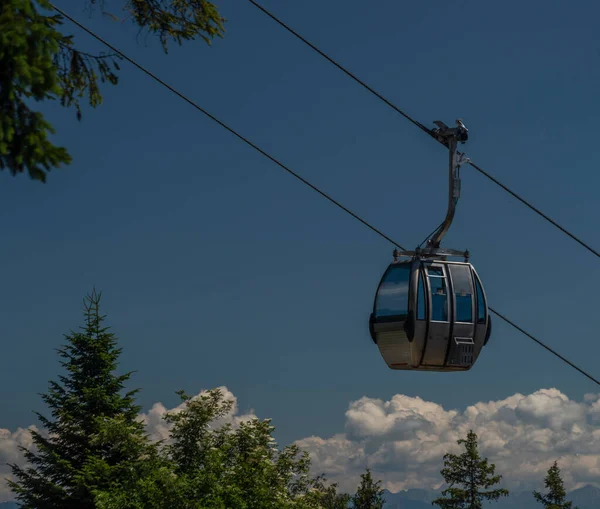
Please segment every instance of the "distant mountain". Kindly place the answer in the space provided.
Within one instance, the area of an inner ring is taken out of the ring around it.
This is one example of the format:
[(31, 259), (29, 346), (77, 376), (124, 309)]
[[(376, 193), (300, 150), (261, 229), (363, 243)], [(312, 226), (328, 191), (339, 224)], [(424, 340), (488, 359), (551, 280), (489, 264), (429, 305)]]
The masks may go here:
[(577, 506), (580, 509), (586, 509), (594, 507), (600, 507), (600, 488), (589, 485), (583, 487), (569, 493), (569, 500), (573, 501), (573, 507)]
[[(415, 489), (412, 489), (397, 493), (392, 493), (384, 489), (384, 497), (386, 501), (383, 509), (432, 509), (431, 501), (440, 496), (440, 493), (431, 490)], [(496, 502), (491, 502), (486, 505), (486, 509), (540, 509), (542, 506), (533, 498), (532, 491), (523, 491), (525, 492), (512, 493), (508, 496)], [(600, 506), (600, 489), (591, 485), (587, 485), (583, 487), (568, 493), (567, 500), (573, 501), (573, 509), (598, 509)]]
[(417, 489), (410, 489), (405, 491), (397, 493), (392, 493), (385, 489), (383, 494), (385, 501), (384, 509), (432, 509), (431, 501), (439, 496), (437, 493), (431, 490)]
[[(383, 509), (433, 509), (436, 507), (431, 505), (431, 501), (440, 496), (440, 493), (432, 490), (418, 489), (410, 489), (396, 494), (384, 489), (384, 497), (386, 501)], [(487, 503), (486, 509), (541, 509), (541, 505), (534, 500), (531, 490), (512, 494), (496, 502)], [(568, 493), (567, 499), (573, 502), (573, 509), (598, 509), (600, 506), (600, 489), (591, 485), (587, 485), (583, 487)], [(18, 509), (17, 503), (13, 502), (0, 503), (0, 509)]]

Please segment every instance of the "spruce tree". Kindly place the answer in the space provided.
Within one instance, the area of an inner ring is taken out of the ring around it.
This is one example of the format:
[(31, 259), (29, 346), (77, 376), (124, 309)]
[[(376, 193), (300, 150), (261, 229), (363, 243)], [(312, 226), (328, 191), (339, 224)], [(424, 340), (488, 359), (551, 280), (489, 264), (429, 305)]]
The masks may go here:
[(543, 505), (545, 509), (572, 509), (572, 502), (566, 502), (566, 493), (560, 471), (556, 461), (555, 461), (548, 471), (545, 480), (545, 486), (549, 491), (543, 495), (537, 491), (533, 491), (534, 498)]
[(383, 497), (383, 489), (380, 488), (381, 481), (374, 482), (371, 472), (369, 468), (367, 468), (365, 473), (361, 474), (361, 482), (356, 492), (352, 498), (352, 505), (353, 509), (382, 509), (384, 505), (385, 501)]
[(443, 509), (483, 509), (482, 500), (494, 501), (510, 493), (505, 489), (489, 489), (501, 481), (502, 475), (495, 475), (495, 464), (489, 464), (487, 458), (481, 459), (478, 450), (477, 435), (470, 429), (466, 439), (457, 440), (459, 445), (465, 445), (465, 452), (460, 455), (448, 454), (444, 455), (444, 466), (441, 473), (449, 487), (442, 492), (442, 497), (433, 501), (432, 505), (437, 505)]
[(115, 336), (103, 324), (104, 317), (99, 312), (100, 295), (94, 292), (84, 300), (85, 325), (79, 331), (64, 335), (68, 343), (58, 350), (66, 374), (59, 376), (59, 381), (50, 381), (48, 393), (41, 396), (51, 411), (52, 418), (47, 418), (36, 412), (45, 429), (45, 433), (32, 432), (35, 450), (22, 450), (29, 465), (24, 468), (10, 464), (15, 480), (9, 483), (24, 509), (91, 509), (95, 507), (95, 497), (97, 493), (134, 475), (141, 459), (152, 454), (143, 424), (138, 418), (139, 409), (134, 400), (137, 389), (123, 394), (124, 384), (130, 377), (130, 372), (119, 376), (115, 372), (120, 353)]

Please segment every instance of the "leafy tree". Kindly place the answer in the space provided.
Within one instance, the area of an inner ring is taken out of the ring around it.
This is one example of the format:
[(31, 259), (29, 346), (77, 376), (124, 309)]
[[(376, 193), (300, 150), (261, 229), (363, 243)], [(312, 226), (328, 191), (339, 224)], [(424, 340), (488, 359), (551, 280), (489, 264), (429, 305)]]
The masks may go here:
[[(118, 59), (116, 55), (101, 53), (95, 56), (75, 48), (72, 35), (64, 35), (58, 28), (63, 22), (62, 15), (44, 15), (40, 11), (52, 9), (49, 0), (1, 0), (0, 5), (0, 170), (7, 169), (13, 176), (26, 171), (32, 179), (44, 182), (50, 170), (72, 162), (66, 148), (54, 146), (47, 136), (55, 132), (52, 126), (39, 111), (32, 109), (32, 101), (59, 100), (62, 106), (75, 108), (78, 120), (82, 115), (80, 100), (86, 96), (90, 106), (95, 107), (102, 103), (101, 83), (117, 84)], [(223, 37), (225, 22), (214, 5), (207, 0), (125, 0), (124, 7), (127, 17), (141, 30), (159, 37), (163, 50), (167, 53), (169, 40), (181, 44), (185, 41), (201, 38), (209, 45), (215, 36)], [(99, 3), (103, 14), (117, 18), (105, 11), (103, 0), (85, 0), (89, 8)]]
[(45, 181), (45, 171), (72, 161), (65, 148), (54, 146), (48, 139), (48, 134), (55, 132), (51, 125), (46, 121), (41, 113), (31, 110), (26, 101), (30, 99), (37, 101), (56, 98), (62, 95), (57, 66), (63, 37), (55, 28), (59, 21), (57, 17), (44, 17), (39, 14), (31, 0), (8, 0), (2, 2), (0, 9), (0, 170), (7, 169), (14, 175), (27, 169), (31, 178)]
[(204, 508), (209, 506), (201, 506), (195, 501), (187, 498), (189, 491), (185, 484), (185, 480), (175, 475), (172, 463), (165, 459), (161, 454), (157, 453), (157, 449), (152, 449), (152, 453), (147, 456), (141, 467), (137, 468), (134, 475), (119, 479), (112, 483), (107, 487), (95, 491), (96, 509), (171, 509), (175, 507), (179, 509)]
[(460, 455), (448, 454), (444, 455), (444, 466), (441, 473), (449, 487), (442, 492), (442, 497), (435, 500), (431, 503), (445, 509), (483, 509), (482, 500), (488, 500), (494, 501), (504, 496), (508, 496), (509, 492), (505, 489), (489, 489), (501, 481), (502, 475), (495, 475), (495, 464), (488, 464), (488, 459), (481, 459), (478, 450), (477, 435), (470, 429), (466, 439), (461, 439), (456, 443), (465, 445), (465, 452)]
[(116, 337), (102, 325), (104, 318), (99, 312), (100, 295), (94, 292), (84, 300), (85, 325), (80, 332), (73, 332), (65, 336), (68, 343), (58, 350), (67, 374), (59, 376), (59, 382), (50, 381), (48, 393), (41, 396), (51, 411), (53, 420), (37, 414), (47, 433), (32, 432), (35, 450), (21, 449), (29, 465), (25, 468), (10, 464), (15, 480), (8, 482), (24, 508), (33, 509), (55, 508), (68, 509), (95, 508), (95, 495), (97, 491), (136, 475), (137, 470), (145, 465), (145, 460), (156, 455), (144, 434), (143, 424), (138, 420), (139, 409), (134, 400), (137, 390), (122, 394), (124, 384), (130, 377), (130, 373), (115, 375), (120, 350), (116, 345)]
[(326, 479), (324, 475), (320, 475), (313, 481), (313, 486), (315, 497), (315, 505), (320, 509), (347, 509), (352, 498), (350, 494), (337, 492), (338, 483), (325, 484)]
[(315, 509), (324, 507), (314, 490), (317, 482), (308, 475), (310, 463), (307, 454), (300, 454), (297, 446), (288, 446), (282, 450), (278, 449), (272, 436), (273, 428), (269, 420), (254, 419), (240, 424), (235, 429), (229, 424), (221, 424), (231, 408), (232, 402), (225, 400), (220, 390), (213, 390), (192, 398), (180, 390), (179, 394), (184, 404), (182, 408), (166, 414), (165, 420), (171, 427), (168, 440), (160, 449), (160, 458), (149, 465), (147, 471), (132, 481), (115, 484), (98, 494), (99, 509), (177, 508), (184, 509), (248, 509), (259, 507), (278, 509)]
[(350, 494), (342, 493), (337, 493), (337, 484), (333, 483), (332, 485), (328, 486), (325, 490), (324, 494), (320, 502), (320, 506), (324, 509), (347, 509), (350, 502), (352, 498)]
[(352, 505), (353, 509), (382, 509), (385, 502), (383, 495), (384, 490), (380, 488), (381, 481), (374, 482), (370, 469), (367, 468), (365, 473), (361, 475), (361, 482), (356, 492), (352, 498)]
[(556, 461), (549, 469), (545, 478), (545, 486), (549, 492), (543, 495), (537, 491), (533, 491), (534, 498), (543, 505), (545, 509), (572, 509), (572, 502), (566, 502), (566, 493), (560, 471)]
[(175, 472), (185, 479), (185, 484), (191, 491), (188, 498), (201, 501), (204, 507), (234, 507), (242, 509), (257, 507), (280, 508), (298, 506), (307, 494), (313, 483), (308, 474), (310, 465), (308, 453), (301, 454), (297, 446), (287, 446), (280, 451), (272, 435), (274, 429), (269, 419), (262, 420), (256, 419), (240, 423), (235, 430), (230, 423), (212, 428), (210, 423), (225, 416), (231, 408), (231, 402), (224, 400), (220, 390), (211, 390), (196, 399), (179, 392), (184, 404), (183, 411), (167, 414), (166, 420), (173, 425), (170, 437), (172, 443), (166, 447), (166, 452), (175, 465)]

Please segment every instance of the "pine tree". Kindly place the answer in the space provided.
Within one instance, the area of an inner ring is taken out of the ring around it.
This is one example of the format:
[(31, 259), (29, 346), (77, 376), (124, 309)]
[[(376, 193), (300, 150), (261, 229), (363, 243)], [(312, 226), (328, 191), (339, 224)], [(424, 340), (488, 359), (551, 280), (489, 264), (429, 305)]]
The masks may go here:
[(370, 469), (368, 467), (365, 473), (361, 475), (361, 482), (356, 492), (352, 498), (352, 505), (353, 509), (382, 509), (385, 502), (383, 495), (384, 490), (380, 488), (381, 481), (374, 482)]
[(501, 481), (502, 475), (495, 475), (495, 464), (488, 464), (488, 459), (481, 459), (478, 451), (477, 436), (471, 429), (465, 439), (457, 440), (459, 445), (465, 444), (465, 452), (460, 455), (448, 454), (444, 455), (444, 466), (441, 473), (449, 487), (442, 492), (442, 497), (433, 501), (432, 505), (437, 505), (443, 509), (483, 509), (482, 500), (488, 500), (494, 501), (503, 496), (508, 496), (509, 492), (505, 489), (489, 489)]
[(58, 350), (66, 375), (59, 376), (59, 382), (50, 381), (48, 393), (41, 396), (53, 415), (51, 420), (37, 413), (47, 433), (32, 432), (35, 450), (22, 450), (29, 465), (24, 468), (10, 464), (15, 480), (9, 483), (24, 509), (90, 509), (95, 508), (95, 497), (98, 492), (135, 475), (136, 469), (144, 464), (142, 460), (152, 456), (152, 450), (144, 433), (144, 426), (138, 418), (139, 409), (134, 400), (137, 390), (122, 394), (124, 384), (130, 377), (130, 373), (116, 376), (117, 361), (122, 349), (116, 347), (117, 339), (102, 325), (104, 318), (99, 312), (100, 295), (94, 292), (84, 300), (85, 326), (79, 331), (64, 335), (68, 343)]
[(543, 495), (537, 491), (533, 491), (534, 498), (543, 505), (545, 509), (572, 509), (572, 502), (566, 502), (566, 493), (560, 471), (556, 461), (549, 469), (545, 478), (545, 486), (549, 492)]

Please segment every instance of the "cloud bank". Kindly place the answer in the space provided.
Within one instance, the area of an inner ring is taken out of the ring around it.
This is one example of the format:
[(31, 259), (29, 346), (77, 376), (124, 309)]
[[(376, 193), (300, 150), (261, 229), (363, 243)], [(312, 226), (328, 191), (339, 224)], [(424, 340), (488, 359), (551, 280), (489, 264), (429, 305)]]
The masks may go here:
[[(365, 467), (369, 466), (377, 479), (382, 479), (384, 487), (394, 492), (409, 488), (439, 488), (443, 482), (439, 472), (442, 467), (442, 457), (447, 452), (462, 452), (456, 441), (472, 429), (478, 434), (481, 454), (497, 465), (497, 472), (504, 476), (504, 485), (515, 490), (539, 488), (547, 470), (554, 460), (558, 460), (568, 490), (590, 483), (600, 485), (600, 394), (586, 395), (581, 402), (571, 400), (557, 389), (542, 389), (528, 395), (516, 394), (502, 400), (477, 403), (463, 410), (445, 409), (441, 404), (399, 394), (387, 401), (365, 397), (350, 403), (346, 416), (345, 428), (338, 434), (325, 438), (313, 436), (296, 441), (299, 446), (310, 453), (315, 474), (324, 472), (331, 481), (338, 482), (342, 490), (353, 492)], [(15, 431), (0, 429), (0, 478), (8, 477), (9, 471), (5, 463), (23, 463), (18, 445), (31, 448), (30, 430), (20, 428)], [(181, 409), (182, 405), (169, 410), (161, 403), (155, 403), (148, 412), (140, 415), (152, 439), (166, 439), (168, 430), (162, 418), (166, 412)], [(233, 402), (231, 412), (221, 420), (237, 425), (242, 421), (257, 417), (252, 411), (241, 413), (235, 396), (225, 387), (220, 387), (225, 397)], [(0, 483), (0, 502), (12, 499), (6, 484)]]
[(440, 488), (443, 480), (439, 472), (443, 465), (443, 455), (447, 452), (460, 453), (463, 449), (455, 443), (472, 429), (478, 434), (480, 453), (496, 464), (497, 472), (504, 476), (504, 485), (517, 490), (539, 488), (547, 470), (555, 459), (559, 462), (567, 489), (572, 489), (588, 484), (600, 484), (600, 395), (587, 395), (582, 403), (573, 401), (556, 389), (541, 389), (529, 395), (516, 394), (502, 400), (476, 403), (462, 411), (444, 409), (440, 404), (398, 394), (387, 401), (365, 397), (351, 403), (347, 412), (344, 432), (329, 438), (310, 437), (297, 441), (298, 446), (310, 452), (315, 471), (323, 471), (333, 480), (338, 481), (342, 489), (354, 490), (362, 470), (367, 466), (383, 481), (383, 486), (393, 492), (411, 488)]

